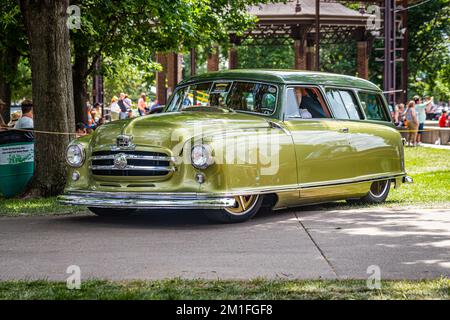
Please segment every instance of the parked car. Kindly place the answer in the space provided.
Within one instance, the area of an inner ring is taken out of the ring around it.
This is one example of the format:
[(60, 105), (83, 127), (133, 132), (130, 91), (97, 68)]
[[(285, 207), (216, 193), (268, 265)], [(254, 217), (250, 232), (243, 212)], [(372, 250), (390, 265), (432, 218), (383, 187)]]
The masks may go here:
[(201, 209), (209, 216), (222, 222), (240, 222), (250, 219), (264, 206), (275, 210), (307, 204), (345, 199), (352, 202), (381, 203), (387, 198), (392, 184), (396, 187), (411, 180), (405, 173), (402, 138), (392, 123), (387, 104), (380, 89), (369, 81), (349, 76), (315, 72), (258, 70), (231, 70), (195, 76), (182, 82), (177, 86), (162, 113), (110, 123), (100, 127), (91, 135), (80, 138), (70, 143), (67, 150), (68, 180), (65, 194), (59, 198), (62, 203), (87, 206), (94, 214), (111, 216), (129, 213), (136, 209)]

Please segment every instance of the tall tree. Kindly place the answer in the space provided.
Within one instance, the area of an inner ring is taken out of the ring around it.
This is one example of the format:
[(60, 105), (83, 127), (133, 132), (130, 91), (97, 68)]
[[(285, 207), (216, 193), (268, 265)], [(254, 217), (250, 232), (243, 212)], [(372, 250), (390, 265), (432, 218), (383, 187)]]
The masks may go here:
[[(20, 0), (20, 6), (24, 19), (30, 48), (30, 59), (32, 75), (32, 85), (34, 109), (34, 126), (36, 130), (63, 132), (74, 132), (73, 98), (71, 64), (69, 37), (69, 31), (66, 25), (68, 0)], [(48, 196), (59, 194), (64, 188), (66, 172), (66, 167), (64, 159), (66, 147), (69, 141), (70, 137), (66, 135), (42, 134), (37, 132), (35, 139), (35, 174), (32, 184), (31, 195)]]

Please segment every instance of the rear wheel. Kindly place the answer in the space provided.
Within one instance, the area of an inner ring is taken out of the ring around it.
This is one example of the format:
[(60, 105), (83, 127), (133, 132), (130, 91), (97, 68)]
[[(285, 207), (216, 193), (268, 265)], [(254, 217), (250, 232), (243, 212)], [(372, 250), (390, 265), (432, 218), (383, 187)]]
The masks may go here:
[(218, 222), (225, 223), (235, 223), (242, 222), (246, 221), (250, 219), (260, 210), (263, 200), (263, 195), (245, 195), (243, 196), (235, 196), (236, 203), (234, 207), (232, 207), (220, 210), (214, 210), (207, 213), (208, 217), (213, 220)]
[(385, 201), (388, 196), (390, 189), (391, 181), (389, 180), (379, 180), (381, 181), (376, 181), (372, 183), (369, 191), (366, 196), (363, 197), (359, 199), (352, 199), (346, 201), (350, 203), (367, 204), (381, 203)]
[(87, 207), (90, 211), (98, 216), (107, 217), (122, 217), (127, 216), (135, 212), (137, 210), (135, 209), (113, 209), (107, 208)]

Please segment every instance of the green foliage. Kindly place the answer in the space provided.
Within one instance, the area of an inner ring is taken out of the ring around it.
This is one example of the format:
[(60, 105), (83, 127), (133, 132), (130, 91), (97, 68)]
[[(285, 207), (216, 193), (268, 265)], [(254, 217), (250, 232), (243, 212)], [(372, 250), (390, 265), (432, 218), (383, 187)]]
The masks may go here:
[(426, 3), (420, 6), (409, 9), (408, 13), (409, 47), (409, 60), (410, 82), (411, 95), (418, 93), (419, 94), (433, 95), (438, 100), (446, 100), (450, 99), (450, 14), (450, 0), (435, 0)]
[(246, 13), (246, 5), (269, 1), (253, 0), (176, 0), (169, 1), (153, 0), (127, 0), (121, 1), (99, 0), (86, 0), (78, 4), (76, 0), (72, 3), (80, 5), (82, 21), (80, 30), (74, 29), (71, 34), (76, 50), (84, 50), (93, 61), (101, 55), (112, 58), (121, 57), (126, 54), (135, 59), (139, 57), (144, 61), (148, 61), (149, 53), (153, 54), (159, 51), (185, 51), (187, 48), (215, 43), (228, 43), (228, 31), (234, 30), (238, 33), (242, 32), (252, 25), (255, 19)]
[(13, 47), (23, 54), (26, 54), (27, 50), (27, 42), (25, 28), (23, 22), (22, 17), (18, 3), (16, 0), (2, 0), (0, 3), (0, 50), (6, 47)]
[(293, 69), (294, 57), (293, 46), (266, 46), (248, 45), (238, 47), (238, 60), (239, 68), (261, 68), (284, 69)]
[(321, 67), (322, 71), (349, 75), (356, 76), (356, 42), (350, 39), (349, 38), (348, 43), (342, 44), (325, 45), (321, 46)]
[(123, 56), (113, 59), (108, 57), (103, 60), (103, 70), (105, 75), (104, 82), (104, 93), (106, 102), (111, 101), (112, 96), (118, 96), (120, 92), (124, 92), (128, 94), (133, 101), (137, 101), (141, 92), (143, 92), (150, 96), (150, 89), (155, 79), (155, 71), (160, 70), (160, 66), (149, 57), (146, 61), (140, 57), (133, 58), (127, 55), (121, 55)]
[(12, 101), (17, 102), (26, 98), (31, 99), (32, 97), (31, 71), (28, 58), (24, 57), (21, 57), (18, 64), (16, 76), (13, 79), (11, 86), (12, 96)]
[[(13, 0), (2, 0), (0, 3), (0, 76), (1, 86), (7, 85), (13, 87), (22, 80), (20, 79), (16, 79), (17, 71), (17, 65), (18, 59), (21, 55), (25, 55), (27, 51), (27, 43), (24, 25), (23, 24), (20, 10), (17, 1)], [(0, 97), (7, 100), (10, 98), (5, 96), (6, 97)]]

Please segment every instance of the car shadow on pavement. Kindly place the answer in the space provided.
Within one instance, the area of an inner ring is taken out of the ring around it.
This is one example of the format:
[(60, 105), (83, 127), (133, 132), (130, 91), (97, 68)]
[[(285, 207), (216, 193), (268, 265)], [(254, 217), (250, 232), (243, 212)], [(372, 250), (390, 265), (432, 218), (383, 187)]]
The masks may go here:
[(295, 217), (292, 210), (287, 209), (274, 212), (261, 212), (252, 219), (244, 223), (226, 224), (216, 222), (210, 219), (200, 210), (154, 210), (150, 211), (146, 210), (141, 210), (128, 216), (108, 217), (101, 217), (93, 214), (70, 216), (64, 216), (59, 222), (75, 224), (80, 224), (86, 226), (107, 226), (113, 228), (139, 228), (158, 229), (171, 228), (178, 229), (209, 228), (213, 227), (218, 228), (235, 228), (241, 226), (257, 225), (280, 220), (291, 219)]
[[(233, 228), (246, 225), (257, 225), (280, 222), (290, 219), (296, 219), (296, 213), (306, 212), (310, 215), (319, 214), (323, 211), (348, 209), (349, 205), (344, 202), (331, 202), (320, 204), (310, 205), (273, 211), (267, 210), (262, 210), (252, 219), (243, 223), (225, 224), (216, 222), (208, 218), (203, 210), (139, 210), (135, 213), (126, 216), (108, 217), (102, 217), (91, 214), (86, 215), (66, 216), (64, 222), (77, 223), (86, 225), (91, 224), (94, 226), (99, 225), (121, 228), (128, 228), (132, 227), (139, 228), (192, 228), (196, 227), (200, 228), (204, 227)], [(350, 208), (354, 209), (363, 208), (363, 206), (351, 206)]]

